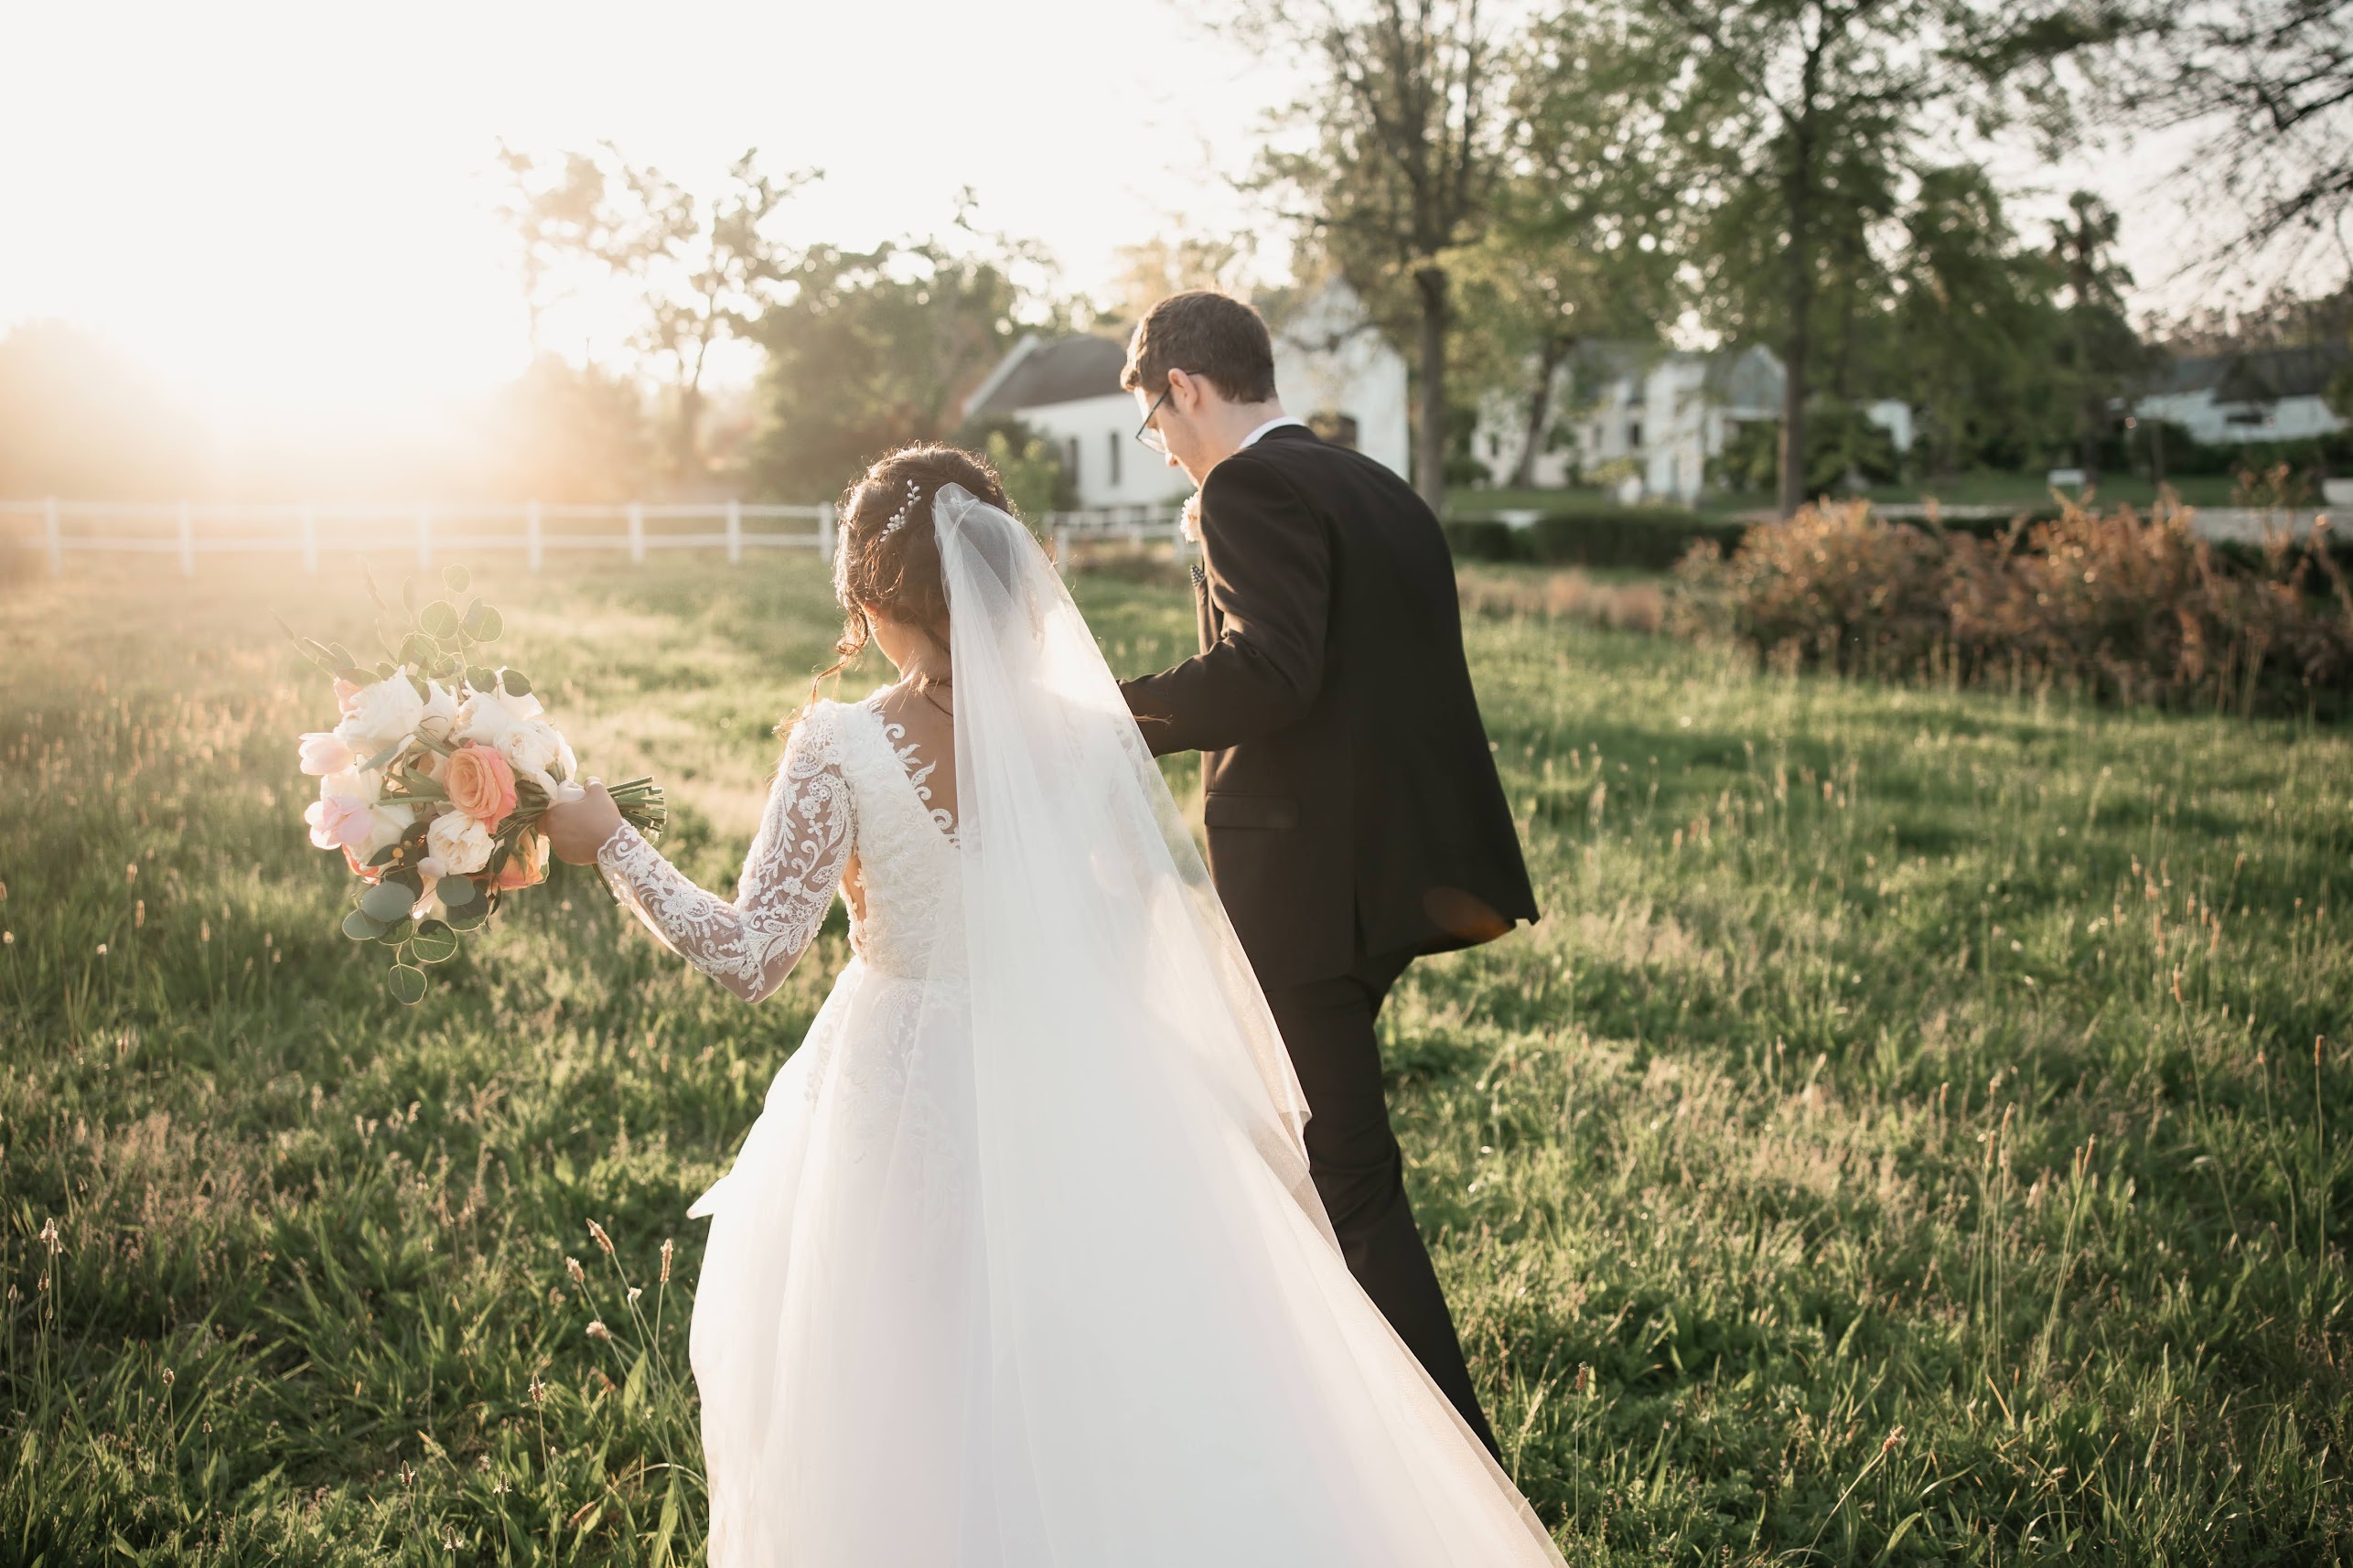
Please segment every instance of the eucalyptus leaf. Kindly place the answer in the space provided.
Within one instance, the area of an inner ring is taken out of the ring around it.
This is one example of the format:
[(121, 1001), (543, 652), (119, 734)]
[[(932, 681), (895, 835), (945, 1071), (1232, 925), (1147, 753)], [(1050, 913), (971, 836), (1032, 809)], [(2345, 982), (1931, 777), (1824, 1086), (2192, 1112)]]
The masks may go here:
[(381, 935), (384, 929), (384, 923), (374, 918), (363, 909), (356, 908), (348, 913), (341, 923), (342, 934), (356, 941), (371, 940)]
[(397, 666), (388, 660), (379, 661), (376, 667), (378, 680), (390, 680), (397, 671)]
[(400, 645), (399, 654), (403, 662), (429, 667), (437, 657), (437, 650), (433, 641), (420, 633), (411, 632), (404, 636)]
[(329, 652), (339, 666), (355, 666), (358, 662), (357, 659), (347, 647), (339, 642), (330, 642), (326, 645)]
[(360, 910), (380, 924), (388, 926), (403, 919), (415, 902), (416, 895), (407, 888), (388, 881), (371, 886), (360, 900)]
[(408, 746), (411, 737), (403, 736), (372, 757), (360, 763), (360, 769), (367, 771), (377, 771), (383, 768)]
[(503, 667), (500, 672), (500, 685), (508, 695), (520, 696), (531, 694), (533, 689), (530, 681), (519, 671)]
[(405, 1004), (414, 1004), (421, 1000), (426, 990), (427, 983), (423, 970), (414, 965), (402, 963), (394, 965), (389, 972), (388, 988), (394, 999)]
[(450, 908), (446, 923), (454, 929), (462, 932), (474, 930), (481, 927), (488, 918), (489, 908), (485, 899), (474, 898), (463, 905)]
[(475, 903), (479, 890), (468, 875), (454, 875), (443, 878), (436, 884), (436, 890), (444, 905), (453, 910)]
[(437, 639), (447, 639), (457, 632), (459, 623), (457, 611), (445, 600), (435, 599), (418, 612), (418, 625), (423, 631)]
[(403, 919), (394, 925), (388, 927), (384, 934), (377, 939), (379, 942), (397, 950), (413, 938), (416, 928), (414, 921)]
[(464, 592), (470, 584), (470, 576), (467, 569), (461, 565), (452, 564), (445, 567), (442, 575), (444, 584), (447, 590), (453, 593)]
[(495, 689), (497, 679), (496, 672), (488, 666), (469, 666), (465, 672), (466, 682), (475, 692), (489, 693)]
[(463, 624), (466, 635), (474, 640), (486, 642), (497, 639), (503, 630), (502, 618), (498, 610), (478, 599), (468, 609)]
[(420, 922), (411, 946), (412, 953), (419, 963), (431, 964), (445, 961), (457, 953), (460, 944), (457, 933), (445, 921), (429, 919)]

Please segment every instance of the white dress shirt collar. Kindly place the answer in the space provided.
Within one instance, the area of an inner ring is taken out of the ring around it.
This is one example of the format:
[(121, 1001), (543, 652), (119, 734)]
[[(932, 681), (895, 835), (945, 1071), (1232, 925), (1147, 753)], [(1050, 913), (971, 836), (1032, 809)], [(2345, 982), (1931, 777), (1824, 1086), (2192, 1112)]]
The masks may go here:
[(1287, 414), (1273, 419), (1260, 425), (1242, 439), (1238, 449), (1245, 449), (1252, 446), (1272, 430), (1289, 425), (1305, 427), (1305, 421)]

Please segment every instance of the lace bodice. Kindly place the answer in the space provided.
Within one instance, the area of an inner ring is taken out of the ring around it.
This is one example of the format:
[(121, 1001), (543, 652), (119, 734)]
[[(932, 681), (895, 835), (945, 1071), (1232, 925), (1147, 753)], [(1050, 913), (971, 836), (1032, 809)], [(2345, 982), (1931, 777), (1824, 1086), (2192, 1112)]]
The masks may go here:
[(919, 763), (871, 698), (863, 704), (814, 702), (792, 733), (731, 902), (697, 886), (626, 822), (600, 847), (596, 863), (609, 888), (670, 948), (748, 1001), (760, 999), (776, 990), (812, 940), (855, 857), (862, 907), (853, 906), (852, 948), (869, 966), (890, 973), (920, 977), (929, 966), (939, 920), (959, 897), (955, 840), (947, 814), (931, 807), (927, 782), (938, 762)]

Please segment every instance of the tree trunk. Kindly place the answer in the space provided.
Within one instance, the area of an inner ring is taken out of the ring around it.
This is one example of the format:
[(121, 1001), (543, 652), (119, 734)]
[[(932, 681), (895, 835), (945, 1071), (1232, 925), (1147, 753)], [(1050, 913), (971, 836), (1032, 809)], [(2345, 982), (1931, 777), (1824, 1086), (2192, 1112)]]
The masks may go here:
[(1810, 127), (1802, 124), (1793, 129), (1790, 167), (1784, 179), (1789, 228), (1785, 300), (1788, 320), (1783, 350), (1785, 376), (1779, 459), (1778, 511), (1785, 518), (1794, 514), (1806, 501), (1806, 422), (1811, 309), (1814, 288), (1810, 228), (1812, 204)]
[(1539, 371), (1531, 395), (1523, 444), (1511, 480), (1512, 488), (1523, 489), (1534, 488), (1534, 469), (1542, 436), (1551, 412), (1553, 381), (1560, 365), (1565, 358), (1572, 341), (1554, 334), (1546, 335), (1539, 358)]
[(1445, 334), (1448, 307), (1448, 277), (1436, 264), (1424, 264), (1413, 274), (1419, 301), (1420, 422), (1416, 432), (1415, 486), (1434, 512), (1443, 513), (1445, 497), (1445, 474), (1447, 405), (1445, 386)]

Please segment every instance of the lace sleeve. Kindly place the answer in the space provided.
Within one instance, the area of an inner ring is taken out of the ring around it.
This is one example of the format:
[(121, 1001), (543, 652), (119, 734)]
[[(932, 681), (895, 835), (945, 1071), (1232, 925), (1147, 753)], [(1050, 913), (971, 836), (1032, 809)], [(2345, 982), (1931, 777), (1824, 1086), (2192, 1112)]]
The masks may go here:
[(668, 947), (747, 1000), (758, 1001), (777, 989), (813, 938), (834, 896), (855, 840), (851, 792), (841, 768), (831, 709), (812, 706), (793, 732), (731, 903), (696, 886), (626, 822), (599, 849), (596, 864), (609, 888)]

